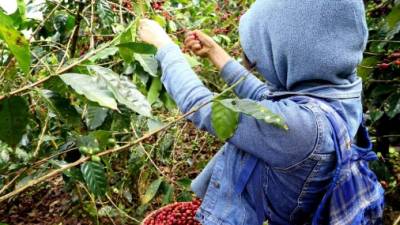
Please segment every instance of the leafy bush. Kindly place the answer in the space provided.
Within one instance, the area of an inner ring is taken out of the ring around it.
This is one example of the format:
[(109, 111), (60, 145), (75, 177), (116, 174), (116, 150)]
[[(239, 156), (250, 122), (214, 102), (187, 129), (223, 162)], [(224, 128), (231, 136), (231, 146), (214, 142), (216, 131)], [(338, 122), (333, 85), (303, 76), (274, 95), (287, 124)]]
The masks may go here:
[[(64, 187), (77, 200), (82, 204), (82, 209), (95, 220), (99, 221), (99, 217), (122, 218), (122, 223), (136, 223), (147, 211), (174, 201), (187, 201), (193, 199), (189, 190), (190, 181), (202, 168), (219, 147), (221, 143), (207, 134), (197, 131), (180, 116), (173, 101), (162, 86), (153, 47), (138, 41), (136, 36), (137, 20), (142, 17), (151, 17), (163, 25), (179, 44), (188, 29), (201, 29), (210, 34), (236, 58), (241, 55), (237, 31), (238, 19), (253, 1), (249, 0), (231, 1), (189, 1), (185, 0), (157, 1), (102, 0), (82, 1), (69, 0), (60, 2), (47, 0), (40, 4), (30, 1), (26, 4), (22, 0), (18, 0), (18, 10), (9, 16), (0, 8), (0, 202), (14, 197), (26, 189), (62, 174)], [(364, 59), (358, 71), (365, 81), (365, 109), (377, 150), (385, 160), (374, 165), (382, 183), (387, 185), (388, 193), (399, 193), (399, 155), (396, 147), (399, 143), (400, 93), (400, 47), (400, 2), (391, 0), (376, 1), (366, 1), (370, 31), (370, 39)], [(210, 63), (187, 54), (188, 61), (213, 91), (222, 92), (213, 104), (213, 123), (220, 139), (229, 138), (236, 126), (238, 112), (242, 112), (284, 128), (284, 121), (267, 111), (263, 112), (256, 103), (237, 100), (222, 100), (220, 96), (233, 96), (218, 77), (217, 72)], [(218, 129), (228, 123), (231, 129)]]

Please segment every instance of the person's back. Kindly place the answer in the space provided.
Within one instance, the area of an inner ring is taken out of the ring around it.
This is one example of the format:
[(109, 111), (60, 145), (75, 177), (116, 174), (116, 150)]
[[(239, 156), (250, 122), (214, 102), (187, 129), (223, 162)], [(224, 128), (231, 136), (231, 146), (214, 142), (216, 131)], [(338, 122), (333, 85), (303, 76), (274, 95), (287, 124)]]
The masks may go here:
[[(330, 0), (326, 1), (312, 0), (301, 1), (287, 0), (258, 0), (242, 18), (239, 27), (242, 47), (249, 62), (264, 76), (268, 83), (263, 83), (237, 62), (233, 60), (207, 36), (197, 31), (189, 34), (185, 44), (198, 55), (208, 56), (221, 71), (221, 75), (228, 84), (232, 85), (245, 76), (245, 80), (236, 86), (235, 91), (240, 98), (252, 99), (284, 118), (289, 130), (283, 130), (241, 113), (239, 123), (235, 133), (192, 184), (192, 190), (204, 200), (196, 217), (203, 225), (226, 224), (238, 225), (243, 224), (260, 224), (260, 204), (263, 216), (272, 224), (306, 224), (311, 222), (317, 208), (330, 185), (336, 171), (338, 159), (331, 121), (326, 117), (326, 113), (316, 101), (297, 101), (296, 96), (306, 96), (317, 99), (322, 99), (338, 113), (350, 137), (354, 138), (362, 120), (361, 92), (362, 88), (361, 80), (356, 76), (356, 67), (360, 63), (367, 39), (367, 31), (364, 14), (364, 8), (362, 0)], [(185, 60), (178, 46), (158, 40), (152, 40), (152, 33), (146, 30), (141, 35), (144, 40), (159, 46), (157, 58), (161, 64), (163, 72), (162, 80), (166, 88), (183, 112), (188, 112), (195, 106), (212, 99), (213, 95), (198, 79)], [(214, 134), (211, 122), (211, 106), (205, 106), (188, 118), (198, 127)], [(255, 166), (261, 175), (257, 177), (252, 174)], [(259, 199), (256, 194), (261, 190), (263, 194)], [(143, 25), (146, 29), (154, 25)]]

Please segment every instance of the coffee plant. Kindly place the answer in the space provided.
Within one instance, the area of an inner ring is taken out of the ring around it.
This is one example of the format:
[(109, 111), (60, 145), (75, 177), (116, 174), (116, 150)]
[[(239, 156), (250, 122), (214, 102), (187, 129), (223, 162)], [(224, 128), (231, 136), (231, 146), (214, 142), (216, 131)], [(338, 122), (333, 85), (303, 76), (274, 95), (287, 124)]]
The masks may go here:
[[(157, 50), (152, 46), (139, 41), (136, 34), (139, 18), (152, 18), (164, 27), (177, 43), (181, 45), (187, 30), (201, 29), (210, 35), (233, 56), (240, 60), (241, 51), (237, 30), (239, 18), (254, 0), (227, 1), (223, 0), (200, 1), (178, 0), (167, 1), (131, 0), (16, 0), (16, 10), (8, 10), (0, 4), (0, 224), (35, 223), (27, 220), (36, 215), (20, 210), (17, 205), (28, 208), (48, 199), (43, 193), (57, 193), (58, 200), (48, 200), (48, 205), (59, 205), (59, 201), (67, 198), (67, 209), (57, 214), (66, 216), (46, 222), (41, 220), (38, 224), (57, 224), (73, 217), (80, 218), (86, 224), (140, 224), (144, 216), (162, 206), (175, 202), (190, 202), (194, 197), (190, 191), (190, 182), (201, 170), (223, 142), (235, 132), (240, 112), (283, 129), (290, 129), (280, 117), (252, 101), (237, 99), (229, 87), (225, 86), (210, 62), (186, 53), (187, 60), (206, 85), (217, 94), (213, 100), (193, 109), (183, 116), (161, 84), (159, 66), (154, 56)], [(398, 211), (400, 172), (399, 140), (400, 98), (400, 2), (392, 0), (365, 1), (371, 37), (359, 73), (364, 81), (365, 89), (364, 104), (369, 126), (381, 159), (374, 167), (387, 191), (388, 220), (395, 220)], [(196, 129), (184, 119), (206, 104), (212, 104), (212, 122), (218, 139)], [(172, 217), (162, 213), (146, 224), (164, 224), (159, 221), (178, 221), (184, 209), (191, 218), (199, 203), (196, 199), (192, 206), (183, 204), (167, 209), (180, 216)]]

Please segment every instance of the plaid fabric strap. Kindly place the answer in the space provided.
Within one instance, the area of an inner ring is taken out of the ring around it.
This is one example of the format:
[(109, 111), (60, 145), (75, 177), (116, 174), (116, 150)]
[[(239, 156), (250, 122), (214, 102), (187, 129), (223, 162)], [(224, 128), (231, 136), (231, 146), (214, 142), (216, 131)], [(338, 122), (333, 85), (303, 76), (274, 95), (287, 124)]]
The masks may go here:
[(383, 204), (384, 200), (383, 193), (384, 192), (375, 175), (368, 167), (368, 161), (377, 160), (377, 156), (372, 150), (372, 145), (365, 126), (361, 123), (359, 134), (366, 143), (364, 148), (358, 146), (350, 143), (349, 135), (344, 121), (335, 110), (326, 103), (320, 100), (311, 99), (310, 101), (318, 105), (324, 112), (331, 125), (333, 132), (334, 145), (337, 156), (337, 169), (330, 187), (323, 198), (313, 218), (313, 225), (326, 224), (344, 225), (369, 224), (382, 224)]

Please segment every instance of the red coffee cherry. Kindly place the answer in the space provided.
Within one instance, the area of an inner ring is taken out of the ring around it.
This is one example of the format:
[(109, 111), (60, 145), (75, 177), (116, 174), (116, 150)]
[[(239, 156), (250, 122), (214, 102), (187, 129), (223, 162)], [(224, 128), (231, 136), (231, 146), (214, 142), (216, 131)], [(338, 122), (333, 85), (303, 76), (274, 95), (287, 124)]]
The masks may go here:
[(191, 202), (183, 202), (177, 203), (164, 207), (157, 211), (143, 222), (144, 225), (200, 225), (200, 223), (194, 219), (196, 212), (201, 204), (201, 199), (196, 199)]

